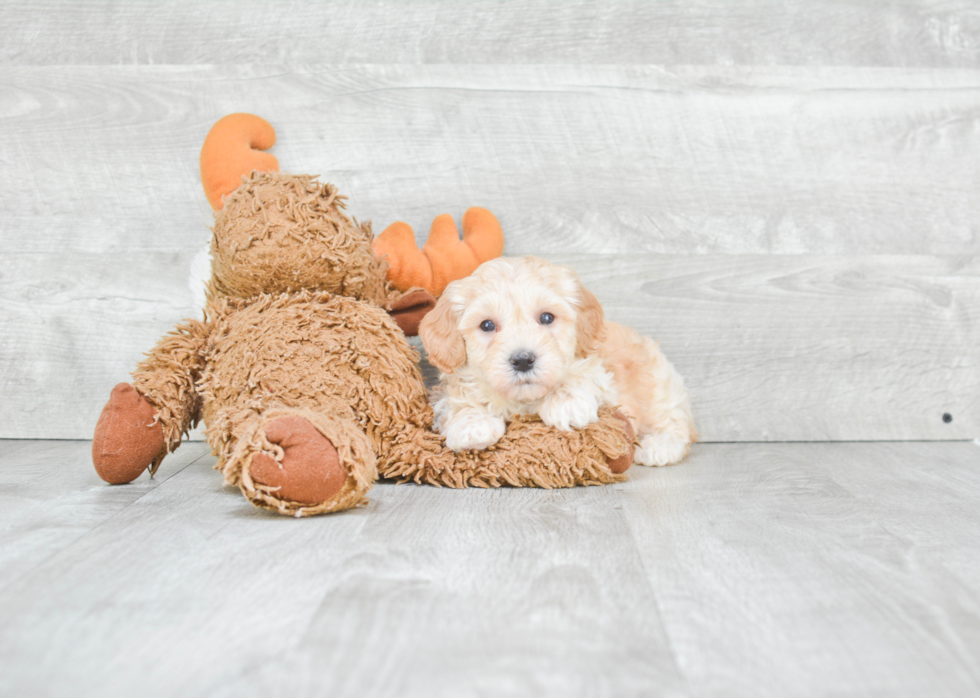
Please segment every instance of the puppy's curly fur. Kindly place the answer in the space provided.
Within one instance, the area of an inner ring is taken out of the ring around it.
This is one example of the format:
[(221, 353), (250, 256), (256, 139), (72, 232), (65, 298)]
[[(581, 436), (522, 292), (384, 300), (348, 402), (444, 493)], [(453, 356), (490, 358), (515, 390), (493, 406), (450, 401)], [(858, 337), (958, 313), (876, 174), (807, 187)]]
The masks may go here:
[(504, 433), (507, 421), (518, 414), (537, 414), (545, 424), (565, 430), (583, 427), (597, 420), (599, 406), (618, 404), (631, 421), (636, 437), (635, 462), (645, 465), (669, 465), (685, 457), (697, 435), (684, 382), (654, 341), (641, 336), (632, 329), (606, 320), (598, 299), (583, 286), (573, 269), (532, 257), (500, 258), (482, 264), (471, 276), (452, 282), (420, 327), (420, 336), (432, 362), (442, 373), (432, 395), (436, 426), (452, 450), (482, 449), (497, 442)]

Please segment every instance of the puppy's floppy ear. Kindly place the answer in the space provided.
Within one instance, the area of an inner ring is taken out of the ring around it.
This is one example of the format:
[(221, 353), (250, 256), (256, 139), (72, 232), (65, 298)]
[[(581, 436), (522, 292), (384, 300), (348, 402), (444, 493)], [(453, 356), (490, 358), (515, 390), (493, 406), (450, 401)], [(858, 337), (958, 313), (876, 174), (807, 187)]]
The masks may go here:
[(447, 288), (432, 310), (423, 318), (419, 326), (418, 333), (427, 352), (429, 361), (444, 373), (452, 373), (454, 369), (464, 364), (466, 360), (466, 352), (464, 339), (458, 328), (459, 314), (453, 305), (451, 289)]
[(578, 310), (576, 321), (577, 339), (576, 352), (584, 357), (596, 352), (599, 345), (605, 338), (604, 313), (601, 305), (595, 295), (583, 287), (578, 281), (577, 297), (574, 304)]

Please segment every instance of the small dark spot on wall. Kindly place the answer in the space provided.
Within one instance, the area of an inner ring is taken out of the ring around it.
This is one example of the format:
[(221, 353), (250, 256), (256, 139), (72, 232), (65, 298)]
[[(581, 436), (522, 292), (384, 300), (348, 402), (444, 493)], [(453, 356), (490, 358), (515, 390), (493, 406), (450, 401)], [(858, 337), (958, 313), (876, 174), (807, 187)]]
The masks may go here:
[(942, 416), (942, 419), (944, 423), (950, 423), (954, 420), (953, 419), (952, 415), (948, 413), (944, 413)]

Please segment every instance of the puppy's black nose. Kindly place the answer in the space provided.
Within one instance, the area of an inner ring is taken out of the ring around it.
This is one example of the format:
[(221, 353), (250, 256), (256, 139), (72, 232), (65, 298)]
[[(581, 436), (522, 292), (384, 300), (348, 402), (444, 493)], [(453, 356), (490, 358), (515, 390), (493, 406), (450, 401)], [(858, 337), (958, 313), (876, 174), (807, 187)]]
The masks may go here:
[(536, 356), (529, 352), (524, 351), (513, 354), (510, 358), (510, 362), (516, 371), (521, 373), (530, 371), (533, 367)]

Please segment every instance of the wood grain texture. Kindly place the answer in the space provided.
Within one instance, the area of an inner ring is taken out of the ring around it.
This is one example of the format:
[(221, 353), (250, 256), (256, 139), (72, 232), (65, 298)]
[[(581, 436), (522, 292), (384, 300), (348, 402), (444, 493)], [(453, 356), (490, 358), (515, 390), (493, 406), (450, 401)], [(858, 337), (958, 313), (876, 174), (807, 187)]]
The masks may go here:
[(204, 443), (188, 444), (169, 457), (167, 471), (152, 479), (145, 475), (128, 486), (109, 486), (98, 478), (91, 463), (91, 444), (69, 441), (22, 441), (0, 441), (0, 510), (4, 511), (0, 523), (0, 592), (43, 563), (165, 482), (171, 476), (209, 452)]
[[(699, 429), (708, 441), (787, 441), (957, 439), (975, 438), (980, 429), (980, 266), (974, 257), (945, 258), (902, 256), (843, 257), (801, 256), (638, 256), (552, 258), (575, 267), (603, 304), (610, 318), (635, 327), (642, 334), (656, 339), (687, 381)], [(953, 422), (943, 422), (943, 414), (950, 414)]]
[(105, 253), (47, 255), (7, 253), (0, 267), (0, 326), (6, 329), (0, 347), (0, 389), (7, 399), (3, 412), (9, 423), (2, 430), (6, 438), (55, 437), (91, 438), (94, 426), (113, 385), (128, 379), (136, 364), (164, 333), (183, 317), (201, 317), (201, 311), (193, 307), (187, 277), (190, 260), (175, 253), (109, 255)]
[[(830, 257), (766, 255), (658, 255), (552, 256), (551, 260), (572, 265), (601, 300), (609, 317), (658, 340), (688, 382), (699, 428), (705, 441), (764, 441), (970, 439), (980, 433), (980, 268), (974, 258), (909, 256)], [(113, 384), (127, 379), (136, 362), (172, 325), (185, 316), (199, 316), (184, 278), (192, 255), (159, 253), (150, 255), (60, 255), (55, 266), (72, 272), (48, 283), (18, 277), (0, 286), (0, 321), (6, 327), (23, 328), (4, 337), (0, 375), (5, 394), (22, 407), (11, 409), (0, 427), (2, 436), (88, 438)]]
[(426, 487), (384, 485), (374, 488), (368, 508), (317, 519), (285, 519), (253, 508), (234, 490), (223, 490), (207, 459), (185, 468), (0, 593), (0, 693), (26, 695), (44, 688), (54, 694), (231, 696), (276, 694), (446, 696), (501, 694), (564, 696), (588, 686), (594, 695), (636, 695), (654, 685), (666, 695), (680, 695), (681, 683), (659, 624), (657, 605), (615, 502), (619, 493), (612, 487), (570, 491), (516, 490), (457, 492)]
[(395, 63), (549, 63), (928, 66), (932, 67), (975, 66), (980, 56), (980, 12), (971, 1), (839, 2), (832, 0), (772, 0), (734, 3), (723, 0), (677, 0), (600, 2), (553, 0), (495, 2), (491, 0), (444, 1), (350, 0), (311, 3), (299, 0), (240, 3), (233, 0), (212, 0), (190, 4), (177, 0), (122, 2), (19, 1), (5, 3), (1, 61), (23, 64), (86, 64)]
[[(980, 86), (973, 6), (959, 2), (879, 3), (533, 3), (421, 3), (393, 18), (389, 3), (282, 5), (252, 4), (237, 14), (220, 2), (145, 4), (8, 3), (0, 31), (0, 324), (1, 437), (88, 437), (107, 392), (176, 320), (200, 313), (187, 287), (191, 259), (207, 238), (211, 213), (200, 190), (196, 157), (207, 129), (226, 112), (251, 111), (267, 117), (280, 133), (276, 153), (287, 170), (319, 173), (351, 197), (351, 212), (382, 227), (399, 218), (412, 223), (421, 242), (434, 215), (481, 204), (500, 214), (510, 255), (575, 256), (595, 278), (640, 254), (646, 265), (685, 265), (684, 256), (698, 255), (687, 277), (668, 277), (686, 296), (666, 288), (603, 289), (618, 316), (661, 338), (692, 384), (705, 436), (712, 439), (976, 438), (977, 406), (965, 396), (977, 385), (974, 266), (942, 269), (980, 248)], [(821, 340), (801, 331), (803, 309), (814, 316)], [(746, 261), (756, 272), (726, 280), (725, 268)], [(669, 318), (651, 303), (649, 289), (671, 301)], [(379, 62), (365, 58), (373, 40), (390, 49)], [(928, 328), (905, 337), (903, 322)], [(935, 421), (947, 410), (955, 419), (950, 426)], [(860, 259), (828, 261), (828, 255), (860, 255)], [(784, 255), (765, 264), (751, 256)], [(784, 288), (783, 275), (804, 285)], [(810, 254), (817, 279), (807, 278)], [(744, 46), (736, 58), (725, 47)]]
[(222, 114), (248, 110), (266, 117), (279, 131), (275, 151), (284, 170), (319, 173), (351, 197), (351, 212), (382, 227), (400, 218), (411, 223), (422, 240), (434, 215), (481, 204), (500, 214), (511, 254), (588, 253), (971, 254), (980, 246), (980, 157), (980, 70), (928, 71), (880, 69), (703, 68), (524, 66), (360, 66), (299, 69), (284, 67), (67, 67), (7, 69), (0, 78), (0, 115), (6, 136), (0, 143), (0, 182), (4, 243), (9, 251), (181, 250), (199, 245), (210, 213), (200, 189), (196, 160), (206, 132)]
[[(24, 526), (25, 512), (38, 528), (68, 526), (72, 536), (35, 538), (35, 553), (0, 591), (0, 695), (266, 696), (270, 695), (391, 696), (671, 696), (779, 698), (790, 695), (973, 696), (980, 690), (980, 546), (978, 445), (970, 443), (840, 444), (698, 444), (686, 463), (666, 469), (634, 469), (623, 485), (567, 490), (450, 491), (418, 486), (378, 485), (367, 508), (316, 519), (289, 520), (254, 509), (233, 489), (223, 489), (208, 456), (184, 466), (168, 458), (155, 487), (101, 485), (88, 463), (88, 442), (0, 444), (0, 493), (15, 485), (29, 509), (0, 507), (0, 529)], [(17, 556), (18, 536), (0, 537), (0, 560)], [(77, 508), (81, 490), (89, 504)], [(99, 490), (114, 496), (97, 502)]]
[(980, 691), (980, 609), (976, 503), (978, 450), (976, 444), (928, 444), (721, 445), (697, 449), (688, 465), (639, 475), (624, 492), (623, 509), (655, 590), (675, 658), (693, 696), (873, 695), (902, 696), (928, 695), (971, 696)]

